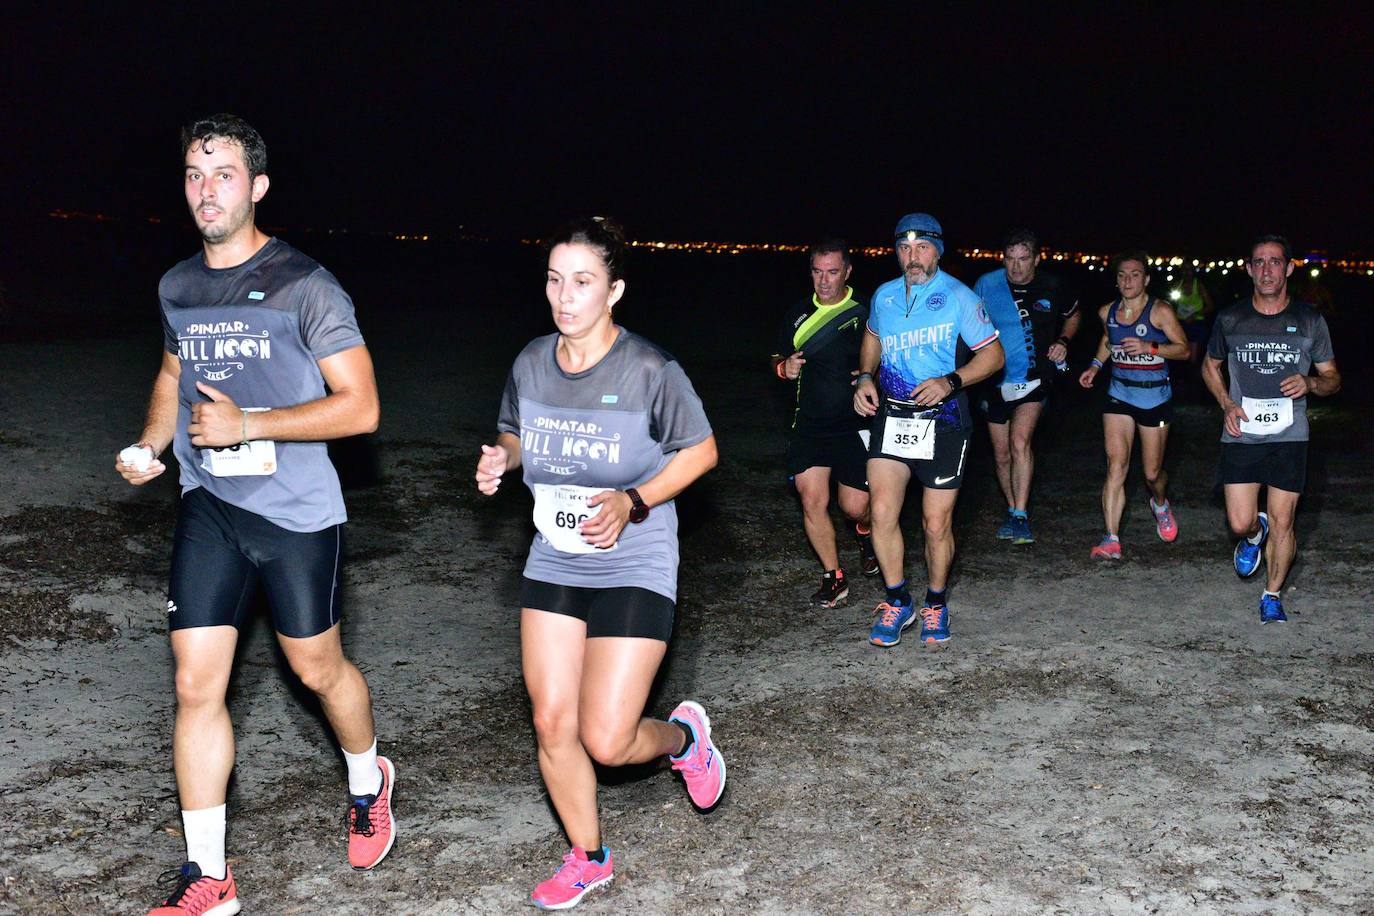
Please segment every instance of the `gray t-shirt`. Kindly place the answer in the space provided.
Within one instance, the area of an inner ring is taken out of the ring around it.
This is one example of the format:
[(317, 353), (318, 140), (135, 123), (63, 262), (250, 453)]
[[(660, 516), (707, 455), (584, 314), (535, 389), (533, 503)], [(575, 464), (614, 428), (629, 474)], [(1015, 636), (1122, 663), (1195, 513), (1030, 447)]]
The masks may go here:
[[(1274, 399), (1284, 398), (1279, 386), (1283, 379), (1295, 373), (1308, 374), (1312, 365), (1333, 360), (1332, 344), (1326, 321), (1311, 305), (1293, 301), (1279, 314), (1265, 315), (1255, 309), (1250, 298), (1245, 298), (1219, 312), (1208, 346), (1208, 355), (1214, 359), (1226, 361), (1229, 375), (1229, 396), (1239, 405), (1243, 398)], [(1308, 441), (1309, 435), (1305, 396), (1292, 401), (1293, 423), (1285, 429), (1265, 436), (1242, 432), (1240, 437), (1231, 436), (1223, 425), (1221, 442), (1252, 444), (1274, 442)]]
[[(700, 401), (677, 360), (645, 339), (620, 327), (619, 334), (608, 353), (592, 368), (572, 375), (559, 367), (556, 359), (557, 333), (532, 340), (515, 360), (502, 401), (498, 430), (520, 436), (524, 480), (533, 492), (537, 485), (568, 485), (619, 490), (639, 486), (658, 474), (678, 450), (704, 442), (712, 432)], [(678, 554), (676, 510), (672, 501), (653, 507), (646, 521), (625, 526), (614, 549), (577, 554), (558, 551), (541, 532), (535, 535), (524, 572), (529, 579), (563, 585), (594, 588), (639, 587), (676, 600)]]
[(243, 408), (285, 408), (321, 398), (328, 392), (316, 361), (364, 343), (356, 323), (352, 302), (333, 275), (286, 243), (274, 238), (245, 263), (228, 269), (211, 269), (200, 253), (179, 263), (166, 273), (158, 286), (166, 349), (181, 360), (177, 429), (173, 442), (183, 493), (197, 487), (289, 530), (310, 533), (347, 520), (340, 485), (324, 442), (275, 442), (276, 471), (266, 475), (216, 476), (208, 471), (208, 450), (191, 446), (187, 431), (192, 403), (208, 400), (194, 385), (200, 380), (218, 389)]

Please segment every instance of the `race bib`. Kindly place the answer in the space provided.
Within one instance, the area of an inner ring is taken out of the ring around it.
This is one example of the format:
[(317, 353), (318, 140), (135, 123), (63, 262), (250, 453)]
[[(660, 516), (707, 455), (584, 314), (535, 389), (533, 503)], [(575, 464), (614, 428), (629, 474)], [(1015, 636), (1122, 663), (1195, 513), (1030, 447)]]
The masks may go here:
[(579, 529), (581, 523), (595, 516), (602, 506), (588, 507), (587, 502), (589, 498), (608, 489), (604, 487), (587, 487), (563, 484), (533, 484), (535, 502), (533, 519), (537, 529), (554, 548), (563, 553), (584, 554), (614, 550), (616, 545), (604, 549), (593, 546), (584, 540)]
[(881, 453), (885, 455), (907, 459), (930, 460), (934, 456), (935, 428), (934, 411), (929, 411), (933, 416), (927, 417), (910, 407), (897, 406), (889, 402), (887, 415), (884, 423)]
[(1251, 419), (1239, 422), (1241, 433), (1258, 436), (1276, 435), (1291, 426), (1293, 422), (1293, 400), (1285, 397), (1270, 399), (1243, 397), (1241, 405), (1245, 413)]
[(1040, 378), (1024, 382), (1002, 383), (1000, 389), (1003, 400), (1008, 403), (1020, 400), (1037, 388), (1040, 384)]
[[(225, 447), (201, 449), (202, 457), (202, 468), (217, 477), (260, 476), (273, 474), (277, 468), (275, 442), (271, 440), (251, 440), (246, 443), (240, 443)], [(241, 408), (246, 412), (264, 411), (271, 408)]]

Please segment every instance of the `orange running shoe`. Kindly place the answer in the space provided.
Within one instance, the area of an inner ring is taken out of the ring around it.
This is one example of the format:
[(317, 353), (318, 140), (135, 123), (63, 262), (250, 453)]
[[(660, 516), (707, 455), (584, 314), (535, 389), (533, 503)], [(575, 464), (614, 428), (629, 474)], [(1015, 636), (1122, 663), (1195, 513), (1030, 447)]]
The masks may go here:
[(389, 759), (378, 755), (377, 762), (383, 777), (382, 784), (377, 794), (351, 798), (347, 815), (348, 833), (348, 856), (350, 865), (357, 870), (373, 869), (389, 852), (395, 840), (396, 826), (391, 810), (391, 801), (395, 779), (395, 767)]
[(225, 878), (219, 879), (202, 875), (199, 864), (187, 861), (178, 868), (164, 873), (157, 882), (161, 885), (174, 885), (170, 894), (162, 905), (149, 911), (148, 916), (229, 916), (240, 912), (241, 905), (237, 898), (236, 886), (230, 869), (226, 866)]
[(1091, 549), (1090, 556), (1094, 559), (1110, 559), (1119, 560), (1122, 556), (1122, 550), (1119, 540), (1108, 535), (1096, 546)]

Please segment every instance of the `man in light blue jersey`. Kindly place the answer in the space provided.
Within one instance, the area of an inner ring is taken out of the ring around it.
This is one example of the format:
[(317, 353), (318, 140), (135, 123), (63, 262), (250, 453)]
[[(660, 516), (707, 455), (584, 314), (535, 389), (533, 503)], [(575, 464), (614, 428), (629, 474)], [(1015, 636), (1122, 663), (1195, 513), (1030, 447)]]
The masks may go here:
[(869, 641), (883, 647), (895, 646), (916, 615), (904, 570), (904, 542), (898, 521), (912, 474), (921, 482), (928, 587), (920, 613), (922, 643), (935, 644), (950, 639), (946, 583), (954, 552), (952, 517), (964, 469), (972, 426), (964, 387), (985, 380), (1005, 364), (998, 333), (976, 293), (938, 268), (944, 245), (941, 223), (926, 213), (907, 214), (897, 223), (895, 248), (904, 275), (879, 287), (872, 297), (853, 404), (858, 414), (874, 417), (868, 463), (873, 541), (887, 593), (886, 600), (878, 605)]

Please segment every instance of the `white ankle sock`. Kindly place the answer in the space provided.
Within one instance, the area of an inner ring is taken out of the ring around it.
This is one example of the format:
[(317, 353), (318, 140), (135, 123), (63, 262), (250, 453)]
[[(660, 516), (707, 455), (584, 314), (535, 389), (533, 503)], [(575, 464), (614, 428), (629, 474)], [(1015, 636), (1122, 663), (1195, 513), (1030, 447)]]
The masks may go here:
[(1264, 530), (1262, 526), (1253, 537), (1246, 538), (1247, 543), (1257, 546), (1263, 538), (1264, 534)]
[(182, 812), (183, 827), (186, 844), (186, 859), (198, 864), (203, 875), (220, 879), (226, 877), (225, 839), (226, 827), (226, 805), (222, 804), (216, 807)]
[(374, 795), (379, 792), (382, 784), (382, 774), (377, 762), (377, 744), (375, 739), (370, 748), (358, 754), (349, 753), (346, 749), (341, 748), (347, 764), (349, 789), (350, 794), (354, 796)]

